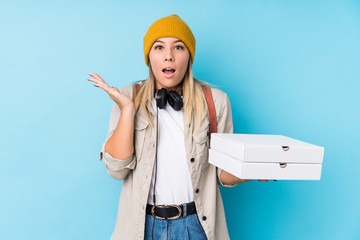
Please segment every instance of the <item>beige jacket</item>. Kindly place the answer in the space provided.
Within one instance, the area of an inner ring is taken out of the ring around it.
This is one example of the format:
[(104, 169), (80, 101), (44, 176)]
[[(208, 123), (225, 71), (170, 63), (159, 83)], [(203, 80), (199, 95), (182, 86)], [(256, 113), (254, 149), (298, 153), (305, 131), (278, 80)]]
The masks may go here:
[[(149, 125), (144, 110), (140, 108), (135, 117), (134, 134), (135, 150), (133, 155), (127, 159), (123, 160), (113, 158), (109, 153), (105, 152), (105, 145), (107, 141), (113, 133), (117, 125), (120, 115), (120, 110), (117, 104), (114, 103), (111, 114), (108, 133), (105, 141), (102, 145), (100, 155), (100, 162), (103, 158), (108, 173), (112, 177), (123, 182), (119, 201), (117, 221), (110, 240), (118, 240), (123, 239), (127, 240), (134, 239), (140, 240), (144, 239), (145, 221), (145, 212), (155, 158), (156, 142), (156, 128)], [(225, 240), (229, 238), (224, 209), (219, 186), (233, 187), (235, 185), (224, 185), (220, 180), (220, 174), (222, 170), (208, 163), (209, 134), (209, 119), (207, 115), (201, 123), (199, 133), (195, 135), (184, 133), (184, 138), (187, 160), (193, 187), (195, 203), (200, 222), (209, 240)], [(216, 88), (211, 88), (215, 106), (217, 119), (217, 128), (219, 133), (233, 133), (232, 113), (229, 99), (226, 93)], [(133, 93), (132, 84), (121, 89), (120, 92), (132, 98)], [(151, 104), (149, 102), (147, 106), (151, 114), (152, 119), (156, 119), (156, 113)], [(186, 116), (184, 113), (184, 126), (186, 122)], [(193, 124), (190, 124), (190, 132), (191, 134)], [(190, 161), (193, 157), (195, 161)]]

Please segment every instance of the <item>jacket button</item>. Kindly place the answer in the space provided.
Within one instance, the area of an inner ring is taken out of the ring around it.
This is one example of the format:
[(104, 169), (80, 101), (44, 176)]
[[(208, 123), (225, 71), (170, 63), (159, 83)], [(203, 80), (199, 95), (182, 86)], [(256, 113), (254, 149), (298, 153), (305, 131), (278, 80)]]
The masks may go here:
[(195, 189), (197, 190), (194, 192), (199, 193), (199, 189)]
[(207, 218), (208, 217), (204, 216), (202, 218), (205, 222)]
[(193, 161), (196, 159), (192, 158), (190, 160), (191, 162), (195, 162)]

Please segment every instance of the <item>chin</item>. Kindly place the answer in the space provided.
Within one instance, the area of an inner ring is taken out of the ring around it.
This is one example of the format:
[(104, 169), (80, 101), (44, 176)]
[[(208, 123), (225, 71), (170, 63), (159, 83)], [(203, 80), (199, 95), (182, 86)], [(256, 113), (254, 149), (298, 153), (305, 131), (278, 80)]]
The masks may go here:
[(160, 83), (158, 84), (165, 88), (173, 88), (179, 85), (180, 83), (181, 85), (181, 81), (177, 81), (172, 79), (161, 79), (161, 81), (157, 81)]

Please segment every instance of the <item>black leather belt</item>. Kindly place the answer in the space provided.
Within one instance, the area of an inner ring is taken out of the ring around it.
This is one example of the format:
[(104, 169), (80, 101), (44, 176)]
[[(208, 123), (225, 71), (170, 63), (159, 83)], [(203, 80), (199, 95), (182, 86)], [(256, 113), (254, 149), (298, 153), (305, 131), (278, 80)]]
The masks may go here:
[[(158, 205), (154, 206), (154, 205), (147, 204), (146, 210), (146, 214), (152, 215), (157, 218), (160, 219), (176, 219), (180, 217), (181, 215), (184, 217), (196, 213), (195, 201), (190, 203), (185, 204), (179, 205)], [(186, 210), (184, 212), (184, 205)]]

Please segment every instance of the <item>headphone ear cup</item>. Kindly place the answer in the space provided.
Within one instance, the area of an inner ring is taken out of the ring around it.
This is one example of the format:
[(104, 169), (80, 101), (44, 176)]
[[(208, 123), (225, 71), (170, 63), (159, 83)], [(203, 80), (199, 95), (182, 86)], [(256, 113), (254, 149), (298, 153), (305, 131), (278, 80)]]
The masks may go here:
[(167, 98), (167, 92), (165, 88), (161, 88), (163, 89), (158, 90), (155, 96), (157, 107), (160, 107), (158, 108), (162, 109), (166, 106)]
[(181, 109), (183, 105), (183, 101), (182, 97), (177, 93), (179, 92), (174, 91), (170, 91), (168, 94), (168, 101), (170, 105), (171, 105), (173, 109), (177, 111), (181, 110)]

